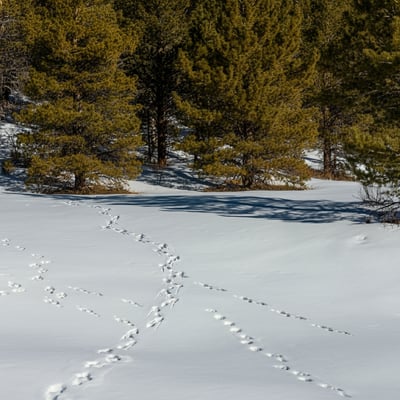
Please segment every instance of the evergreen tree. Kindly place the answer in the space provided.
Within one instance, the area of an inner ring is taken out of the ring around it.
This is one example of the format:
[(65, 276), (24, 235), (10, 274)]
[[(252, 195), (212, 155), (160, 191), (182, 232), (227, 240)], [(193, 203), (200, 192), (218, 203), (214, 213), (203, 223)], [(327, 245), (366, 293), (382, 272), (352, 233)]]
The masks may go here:
[(175, 105), (173, 101), (172, 93), (177, 90), (179, 82), (179, 70), (177, 66), (177, 60), (178, 50), (184, 42), (187, 34), (187, 17), (189, 9), (189, 0), (116, 0), (116, 8), (122, 10), (125, 20), (125, 25), (129, 22), (142, 27), (142, 34), (140, 43), (133, 57), (127, 59), (129, 74), (138, 76), (139, 102), (143, 107), (141, 112), (142, 126), (147, 132), (146, 139), (148, 147), (148, 154), (150, 161), (156, 149), (158, 166), (162, 167), (166, 165), (168, 142), (174, 132)]
[(136, 91), (134, 81), (123, 74), (119, 68), (120, 57), (130, 43), (120, 30), (116, 15), (109, 0), (37, 0), (33, 3), (37, 21), (31, 29), (31, 55), (32, 69), (25, 89), (35, 102), (19, 115), (20, 121), (31, 127), (32, 133), (19, 135), (20, 147), (31, 156), (28, 183), (38, 185), (41, 190), (57, 188), (71, 189), (77, 192), (89, 191), (100, 185), (115, 189), (120, 188), (124, 178), (133, 177), (138, 173), (139, 166), (134, 153), (141, 140), (138, 135), (138, 119), (135, 115), (137, 108), (131, 104)]
[(386, 187), (386, 196), (399, 195), (400, 181), (400, 80), (398, 72), (400, 67), (400, 4), (389, 0), (381, 1), (355, 1), (355, 11), (353, 25), (357, 31), (352, 40), (354, 48), (358, 48), (357, 61), (353, 67), (354, 81), (362, 97), (364, 106), (362, 112), (358, 115), (358, 119), (351, 129), (351, 134), (347, 142), (347, 150), (350, 155), (350, 162), (356, 175), (365, 186), (374, 185), (381, 187)]
[(346, 38), (349, 31), (349, 22), (347, 17), (351, 10), (351, 1), (345, 0), (339, 2), (331, 0), (305, 0), (304, 9), (305, 14), (304, 29), (304, 36), (305, 46), (318, 49), (319, 57), (316, 66), (316, 80), (308, 92), (306, 103), (318, 108), (320, 116), (318, 129), (319, 133), (318, 146), (323, 155), (323, 170), (325, 177), (331, 178), (339, 175), (343, 167), (337, 158), (344, 158), (343, 145), (346, 128), (352, 121), (357, 92), (351, 87), (346, 86), (346, 78), (349, 68), (349, 62), (351, 58), (350, 49), (347, 43)]
[(22, 27), (22, 21), (23, 17), (27, 12), (27, 1), (24, 5), (20, 0), (0, 0), (0, 101), (8, 101), (12, 92), (19, 90), (22, 79), (27, 70), (27, 58), (26, 49), (24, 45), (24, 37)]
[(250, 0), (228, 0), (224, 2), (206, 0), (198, 3), (193, 13), (190, 32), (191, 42), (187, 50), (180, 55), (180, 63), (186, 77), (186, 90), (177, 94), (177, 102), (189, 125), (194, 128), (194, 133), (186, 139), (182, 147), (195, 155), (194, 166), (205, 173), (226, 178), (228, 182), (247, 188), (263, 186), (279, 182), (295, 185), (300, 184), (308, 177), (308, 170), (302, 159), (303, 150), (312, 144), (317, 133), (311, 110), (302, 109), (303, 94), (313, 74), (313, 62), (305, 63), (301, 56), (302, 11), (298, 3), (292, 1)]

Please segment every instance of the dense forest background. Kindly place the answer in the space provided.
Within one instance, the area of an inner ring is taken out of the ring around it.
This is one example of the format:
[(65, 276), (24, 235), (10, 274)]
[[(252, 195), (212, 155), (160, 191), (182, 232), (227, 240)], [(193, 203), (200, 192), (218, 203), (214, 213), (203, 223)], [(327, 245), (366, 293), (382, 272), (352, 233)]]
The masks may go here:
[(3, 118), (14, 118), (24, 128), (18, 136), (11, 159), (3, 163), (3, 171), (8, 172), (21, 163), (28, 168), (28, 183), (39, 190), (62, 190), (82, 193), (103, 190), (122, 190), (124, 181), (139, 175), (141, 163), (153, 163), (162, 169), (167, 165), (169, 148), (177, 148), (193, 155), (193, 168), (233, 188), (302, 187), (312, 173), (304, 161), (305, 150), (319, 149), (323, 157), (322, 178), (356, 177), (367, 187), (385, 188), (385, 196), (397, 196), (400, 177), (400, 4), (394, 0), (297, 0), (202, 0), (0, 0), (0, 113)]

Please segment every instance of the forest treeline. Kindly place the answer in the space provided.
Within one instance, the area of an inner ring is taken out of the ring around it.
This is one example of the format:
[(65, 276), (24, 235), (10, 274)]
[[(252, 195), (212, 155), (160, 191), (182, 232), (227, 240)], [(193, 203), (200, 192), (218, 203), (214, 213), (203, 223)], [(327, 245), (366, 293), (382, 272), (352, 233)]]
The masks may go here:
[(0, 0), (0, 93), (2, 106), (18, 103), (15, 119), (26, 129), (18, 135), (13, 162), (24, 162), (28, 167), (28, 183), (41, 190), (57, 189), (88, 193), (101, 187), (119, 191), (125, 179), (137, 177), (142, 162), (155, 162), (161, 169), (168, 164), (168, 150), (172, 145), (193, 155), (193, 167), (201, 173), (216, 177), (231, 187), (250, 188), (266, 188), (277, 184), (295, 188), (301, 187), (311, 174), (304, 161), (305, 150), (319, 149), (323, 155), (323, 177), (336, 178), (351, 173), (365, 185), (386, 186), (393, 194), (398, 190), (400, 175), (400, 3), (394, 0), (202, 0)]

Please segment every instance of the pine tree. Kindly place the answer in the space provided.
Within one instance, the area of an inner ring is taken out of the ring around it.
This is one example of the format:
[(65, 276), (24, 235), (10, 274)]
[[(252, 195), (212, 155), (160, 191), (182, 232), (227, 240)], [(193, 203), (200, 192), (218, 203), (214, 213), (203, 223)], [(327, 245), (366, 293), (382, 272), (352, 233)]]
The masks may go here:
[(177, 90), (179, 82), (179, 71), (177, 67), (177, 60), (178, 50), (184, 43), (187, 32), (187, 17), (189, 10), (189, 0), (120, 0), (115, 2), (116, 8), (122, 10), (125, 20), (125, 24), (129, 22), (142, 27), (141, 41), (133, 57), (127, 60), (129, 74), (138, 76), (139, 103), (143, 105), (141, 113), (142, 125), (147, 132), (146, 139), (148, 147), (148, 155), (150, 160), (157, 149), (157, 165), (163, 168), (167, 163), (167, 150), (169, 141), (174, 132), (175, 105), (173, 101), (172, 93)]
[(302, 184), (308, 176), (308, 171), (302, 159), (303, 150), (313, 142), (317, 133), (311, 110), (302, 109), (302, 95), (312, 76), (313, 62), (306, 63), (301, 57), (302, 12), (299, 5), (292, 1), (248, 0), (228, 0), (224, 2), (207, 0), (199, 3), (193, 13), (191, 27), (191, 43), (186, 51), (181, 53), (180, 62), (186, 77), (186, 90), (177, 94), (177, 102), (188, 123), (195, 130), (184, 143), (183, 148), (195, 155), (194, 166), (205, 173), (226, 178), (227, 182), (247, 188), (263, 186), (280, 182), (292, 185)]
[(304, 29), (304, 38), (305, 46), (318, 49), (319, 57), (316, 66), (316, 79), (308, 93), (306, 103), (318, 108), (320, 117), (318, 130), (319, 134), (318, 146), (323, 155), (323, 170), (325, 177), (330, 178), (341, 175), (343, 167), (337, 158), (344, 158), (343, 145), (346, 128), (351, 123), (354, 112), (354, 105), (356, 101), (356, 94), (352, 88), (346, 87), (346, 78), (350, 59), (349, 48), (345, 39), (349, 29), (347, 17), (351, 10), (351, 1), (345, 0), (339, 2), (331, 0), (305, 0), (304, 9), (305, 14)]
[(385, 187), (386, 196), (398, 196), (400, 191), (400, 81), (398, 72), (400, 67), (400, 4), (392, 1), (355, 1), (354, 25), (357, 34), (353, 35), (352, 43), (357, 52), (357, 62), (353, 65), (354, 83), (357, 87), (363, 100), (363, 110), (358, 114), (358, 119), (351, 129), (351, 134), (347, 142), (347, 150), (350, 155), (350, 162), (354, 172), (364, 186), (370, 186)]
[(37, 22), (31, 30), (31, 55), (32, 69), (25, 89), (35, 102), (19, 115), (20, 121), (31, 127), (33, 132), (19, 136), (21, 149), (31, 155), (28, 183), (36, 185), (42, 190), (58, 188), (63, 190), (70, 189), (76, 192), (89, 191), (100, 185), (115, 189), (120, 188), (124, 178), (137, 176), (139, 165), (134, 152), (141, 141), (138, 135), (138, 119), (135, 115), (137, 108), (131, 104), (136, 91), (134, 81), (123, 74), (119, 68), (120, 57), (130, 44), (119, 28), (116, 15), (109, 1), (101, 0), (36, 0), (34, 4)]
[(23, 4), (20, 0), (2, 0), (0, 3), (0, 102), (9, 100), (11, 93), (20, 89), (21, 81), (27, 70), (27, 56), (26, 49), (24, 45), (24, 36), (22, 28), (22, 19), (27, 10), (27, 4)]

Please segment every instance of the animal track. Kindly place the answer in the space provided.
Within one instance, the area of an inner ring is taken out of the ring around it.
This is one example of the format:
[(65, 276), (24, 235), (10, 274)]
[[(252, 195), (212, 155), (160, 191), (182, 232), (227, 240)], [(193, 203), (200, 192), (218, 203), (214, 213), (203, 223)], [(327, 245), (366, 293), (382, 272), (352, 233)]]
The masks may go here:
[(100, 349), (96, 352), (99, 354), (108, 354), (113, 352), (113, 349), (109, 348), (104, 348), (106, 349)]
[(131, 329), (124, 334), (121, 338), (121, 340), (135, 339), (134, 338), (139, 334), (139, 330), (136, 326), (135, 328)]
[(50, 298), (46, 296), (45, 296), (43, 300), (44, 302), (55, 306), (59, 308), (62, 308), (62, 306), (60, 302), (56, 300)]
[(222, 292), (227, 292), (227, 289), (222, 288), (215, 286), (210, 285), (206, 283), (198, 282), (195, 281), (194, 284), (202, 287), (209, 290), (221, 291)]
[[(289, 318), (305, 321), (310, 321), (310, 319), (304, 316), (299, 315), (290, 313), (286, 311), (273, 308), (267, 303), (254, 300), (245, 296), (232, 295), (236, 298), (250, 304), (254, 304), (262, 306), (267, 307), (269, 311), (277, 314), (284, 317)], [(310, 323), (310, 326), (318, 328), (326, 331), (332, 333), (347, 335), (351, 335), (351, 333), (347, 331), (341, 330), (336, 329), (328, 326), (314, 323)]]
[(144, 306), (132, 300), (123, 298), (120, 300), (124, 303), (126, 303), (132, 305), (136, 307), (142, 307)]
[(84, 307), (77, 305), (76, 307), (79, 311), (92, 315), (97, 318), (101, 317), (100, 316), (99, 314), (92, 310), (85, 307)]
[(215, 309), (206, 309), (205, 311), (212, 314), (214, 319), (222, 323), (223, 326), (229, 328), (229, 332), (233, 334), (240, 344), (245, 345), (249, 351), (263, 355), (268, 358), (273, 359), (281, 363), (281, 364), (272, 365), (272, 367), (288, 373), (295, 377), (299, 382), (312, 383), (321, 388), (331, 390), (341, 396), (350, 398), (351, 396), (342, 389), (321, 381), (307, 372), (296, 370), (291, 367), (288, 363), (288, 358), (280, 353), (276, 353), (264, 352), (263, 347), (256, 344), (254, 338), (244, 333), (240, 327), (236, 326), (235, 322), (228, 320), (226, 316), (220, 313)]
[(127, 340), (129, 341), (121, 342), (118, 346), (117, 344), (117, 349), (122, 350), (127, 350), (131, 348), (138, 343), (136, 342), (138, 341), (131, 339), (133, 340)]
[(54, 293), (56, 289), (54, 287), (48, 286), (46, 287), (45, 287), (44, 291), (48, 292), (48, 293), (52, 294)]
[(43, 259), (39, 261), (34, 263), (29, 264), (30, 269), (31, 268), (35, 268), (39, 269), (43, 267), (45, 265), (47, 265), (51, 263), (51, 261), (49, 260), (45, 260)]
[[(119, 234), (132, 236), (134, 240), (143, 244), (150, 244), (156, 246), (155, 251), (161, 256), (165, 257), (165, 261), (159, 266), (164, 275), (162, 281), (163, 286), (156, 297), (158, 302), (152, 306), (148, 315), (145, 325), (148, 328), (157, 329), (165, 319), (165, 315), (160, 313), (168, 308), (173, 308), (179, 300), (178, 294), (184, 286), (182, 280), (188, 278), (183, 271), (175, 270), (175, 266), (180, 260), (179, 256), (171, 253), (169, 247), (166, 243), (157, 243), (152, 241), (143, 233), (138, 234), (127, 230), (119, 225), (120, 219), (120, 215), (113, 215), (111, 209), (103, 207), (99, 205), (92, 205), (91, 208), (97, 209), (99, 214), (106, 216), (106, 221), (101, 228), (104, 230), (110, 230)], [(127, 351), (138, 343), (139, 329), (133, 322), (126, 318), (115, 315), (113, 317), (115, 321), (130, 328), (122, 336), (114, 348), (99, 349), (97, 353), (105, 356), (96, 360), (84, 362), (84, 367), (90, 370), (92, 368), (102, 368), (120, 361), (129, 360), (129, 357), (123, 357), (113, 352), (117, 350)], [(90, 371), (86, 371), (74, 375), (72, 382), (72, 386), (79, 386), (95, 378)], [(101, 292), (92, 291), (76, 286), (68, 286), (69, 289), (75, 292), (88, 295), (103, 296)], [(44, 289), (48, 294), (53, 296), (60, 300), (64, 299), (68, 294), (64, 292), (56, 293), (56, 289), (49, 285)], [(31, 267), (36, 269), (38, 274), (42, 274), (48, 271), (43, 271), (42, 257), (39, 255), (39, 262), (32, 264)], [(121, 298), (121, 302), (134, 307), (143, 307), (143, 305), (135, 301), (125, 298)], [(77, 305), (78, 310), (92, 315), (96, 317), (101, 316), (88, 308)], [(63, 384), (62, 391), (54, 390), (54, 397), (50, 400), (56, 400), (61, 393), (66, 390), (67, 386)], [(61, 306), (59, 301), (46, 297), (46, 302), (59, 306)], [(82, 205), (78, 202), (67, 201), (65, 204), (71, 206), (77, 206)]]
[(64, 384), (56, 384), (49, 386), (45, 393), (46, 399), (47, 400), (58, 400), (61, 394), (65, 392), (67, 388)]
[(26, 289), (22, 287), (22, 285), (18, 283), (12, 281), (8, 281), (8, 286), (11, 290), (11, 292), (16, 293), (22, 293), (26, 291)]
[[(122, 361), (122, 357), (118, 355), (110, 353), (104, 357), (104, 358), (92, 361), (87, 361), (84, 363), (84, 367), (90, 369), (90, 368), (94, 368), (98, 369), (103, 368), (112, 364), (114, 364), (120, 361)], [(126, 360), (128, 360), (127, 357)]]
[(75, 376), (72, 382), (72, 385), (75, 386), (79, 386), (93, 379), (90, 373), (86, 372), (81, 372), (83, 373), (79, 373), (75, 374)]
[(127, 325), (131, 327), (135, 327), (135, 324), (130, 321), (130, 320), (114, 315), (114, 319), (115, 321), (125, 325)]
[(347, 331), (339, 330), (323, 325), (316, 324), (312, 323), (311, 326), (324, 330), (330, 332), (332, 332), (345, 335), (351, 335), (351, 333)]
[(353, 238), (354, 242), (358, 243), (359, 244), (365, 244), (368, 240), (368, 236), (362, 234), (358, 234), (360, 235), (357, 235)]
[[(258, 301), (249, 297), (233, 294), (233, 297), (249, 304), (253, 304), (265, 307), (271, 312), (283, 317), (298, 320), (305, 321), (309, 321), (310, 326), (323, 330), (327, 332), (351, 336), (351, 334), (349, 331), (336, 329), (325, 325), (312, 322), (309, 318), (301, 315), (299, 315), (275, 308), (263, 301)], [(193, 283), (206, 289), (211, 290), (225, 292), (230, 292), (226, 289), (217, 287), (206, 283), (198, 282)]]
[(7, 238), (5, 238), (1, 240), (1, 244), (6, 247), (10, 246), (11, 243), (9, 239)]
[(103, 294), (99, 292), (87, 290), (79, 287), (68, 286), (68, 289), (70, 289), (76, 292), (81, 293), (88, 295), (92, 295), (101, 297)]

